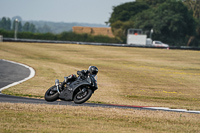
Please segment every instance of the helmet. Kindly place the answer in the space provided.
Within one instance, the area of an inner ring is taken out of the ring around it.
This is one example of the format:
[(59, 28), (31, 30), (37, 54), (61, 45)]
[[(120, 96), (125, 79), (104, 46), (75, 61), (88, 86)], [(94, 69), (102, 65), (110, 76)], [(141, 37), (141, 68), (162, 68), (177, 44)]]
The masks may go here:
[(88, 70), (92, 75), (97, 75), (98, 71), (98, 68), (95, 66), (90, 66)]

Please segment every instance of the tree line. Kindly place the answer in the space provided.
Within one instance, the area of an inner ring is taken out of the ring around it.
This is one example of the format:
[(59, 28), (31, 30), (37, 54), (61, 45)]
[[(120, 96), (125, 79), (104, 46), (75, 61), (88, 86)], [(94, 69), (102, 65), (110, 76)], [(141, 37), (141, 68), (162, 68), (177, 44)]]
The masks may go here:
[(34, 24), (27, 22), (23, 25), (19, 22), (13, 21), (12, 23), (9, 18), (3, 17), (0, 22), (0, 34), (3, 34), (4, 37), (13, 37), (13, 33), (15, 29), (15, 25), (18, 25), (18, 38), (39, 39), (57, 40), (78, 41), (90, 41), (95, 42), (118, 43), (126, 43), (127, 30), (130, 28), (141, 29), (150, 37), (151, 30), (153, 29), (152, 40), (160, 40), (172, 46), (181, 46), (185, 45), (190, 46), (200, 46), (200, 0), (137, 0), (133, 2), (129, 2), (113, 7), (113, 11), (107, 23), (111, 26), (113, 34), (115, 35), (115, 38), (111, 38), (103, 36), (97, 36), (97, 37), (85, 34), (76, 34), (72, 32), (65, 32), (58, 34), (53, 34), (48, 26), (44, 25), (40, 30), (36, 28)]
[[(33, 23), (29, 22), (24, 22), (26, 23), (22, 24), (22, 20), (20, 16), (13, 17), (15, 18), (13, 21), (8, 17), (3, 17), (0, 21), (0, 29), (7, 30), (5, 31), (10, 31), (13, 30), (14, 32), (17, 27), (17, 31), (20, 32), (26, 32), (39, 33), (43, 33), (52, 32), (51, 28), (48, 25), (44, 24), (44, 25), (37, 28), (36, 27)], [(16, 18), (19, 18), (19, 20), (17, 19)]]
[[(49, 32), (47, 33), (43, 33), (35, 32), (37, 33), (27, 32), (18, 32), (17, 37), (17, 38), (24, 39), (32, 39), (45, 40), (49, 40), (66, 41), (74, 41), (87, 42), (91, 42), (108, 43), (119, 43), (119, 40), (115, 38), (111, 38), (107, 36), (100, 36), (102, 35), (95, 36), (87, 34), (79, 34), (71, 32), (63, 32), (59, 34), (54, 34)], [(13, 38), (14, 36), (14, 31), (12, 30), (8, 31), (6, 30), (0, 29), (0, 35), (3, 35), (3, 37), (8, 38)]]
[(35, 25), (29, 22), (26, 22), (23, 26), (21, 22), (22, 21), (18, 21), (14, 20), (13, 21), (11, 25), (11, 19), (6, 17), (3, 17), (0, 22), (0, 35), (3, 35), (3, 37), (8, 38), (12, 38), (14, 37), (14, 33), (16, 28), (16, 24), (17, 24), (17, 28), (18, 34), (17, 32), (17, 37), (23, 39), (32, 39), (47, 40), (51, 40), (70, 41), (78, 41), (89, 42), (93, 42), (112, 43), (119, 43), (119, 40), (115, 38), (111, 38), (106, 36), (100, 36), (102, 35), (96, 36), (94, 36), (86, 34), (78, 34), (71, 32), (64, 32), (57, 34), (51, 33), (51, 32), (50, 28), (46, 25), (43, 26), (38, 29), (36, 29)]
[(200, 16), (199, 18), (200, 10), (200, 1), (198, 0), (152, 0), (137, 0), (134, 2), (130, 2), (126, 3), (113, 7), (113, 11), (110, 18), (107, 23), (111, 26), (114, 35), (124, 43), (126, 43), (126, 37), (128, 28), (142, 29), (149, 37), (151, 29), (154, 31), (152, 36), (153, 40), (160, 40), (171, 45), (176, 46), (184, 45), (193, 46), (200, 46)]
[(22, 25), (21, 21), (15, 20), (13, 20), (13, 23), (10, 18), (6, 17), (3, 17), (0, 22), (0, 29), (2, 29), (8, 31), (9, 31), (13, 30), (13, 32), (16, 28), (17, 27), (18, 32), (23, 32), (21, 31), (26, 32), (31, 32), (35, 33), (37, 31), (35, 25), (31, 23), (27, 22), (23, 25)]

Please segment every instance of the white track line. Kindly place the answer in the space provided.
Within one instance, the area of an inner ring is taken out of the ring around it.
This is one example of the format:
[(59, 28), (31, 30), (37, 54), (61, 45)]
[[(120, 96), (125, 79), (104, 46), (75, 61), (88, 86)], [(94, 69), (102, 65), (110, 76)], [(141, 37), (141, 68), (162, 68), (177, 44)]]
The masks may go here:
[(0, 88), (0, 92), (5, 89), (10, 88), (8, 87), (14, 86), (23, 82), (30, 79), (35, 76), (35, 70), (32, 68), (26, 65), (12, 61), (4, 60), (6, 59), (1, 59), (1, 60), (15, 64), (17, 64), (27, 68), (30, 70), (30, 75), (26, 78), (22, 80), (15, 82), (6, 86), (2, 88)]
[(144, 107), (142, 108), (147, 109), (158, 110), (167, 111), (178, 112), (182, 112), (193, 113), (200, 114), (200, 111), (196, 111), (183, 109), (173, 109), (162, 107)]

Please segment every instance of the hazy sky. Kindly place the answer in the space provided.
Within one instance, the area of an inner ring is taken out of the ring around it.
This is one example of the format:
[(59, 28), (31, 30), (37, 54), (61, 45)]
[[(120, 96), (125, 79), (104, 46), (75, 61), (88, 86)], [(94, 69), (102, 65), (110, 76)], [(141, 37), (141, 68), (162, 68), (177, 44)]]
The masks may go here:
[(5, 17), (3, 16), (11, 18), (15, 16), (21, 16), (23, 20), (40, 20), (58, 22), (78, 22), (89, 23), (102, 24), (109, 19), (112, 12), (112, 7), (126, 2), (135, 1), (133, 0), (0, 0), (0, 18)]

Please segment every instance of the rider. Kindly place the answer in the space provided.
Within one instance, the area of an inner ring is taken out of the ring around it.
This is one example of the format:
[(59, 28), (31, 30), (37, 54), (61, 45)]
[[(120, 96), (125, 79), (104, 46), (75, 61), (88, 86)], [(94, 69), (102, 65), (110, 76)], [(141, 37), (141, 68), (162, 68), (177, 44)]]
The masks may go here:
[[(77, 73), (80, 77), (80, 78), (84, 79), (90, 74), (96, 76), (98, 72), (98, 68), (95, 66), (90, 66), (88, 69), (88, 70), (77, 71)], [(66, 83), (70, 80), (75, 80), (77, 78), (75, 74), (71, 74), (73, 75), (69, 75), (68, 77), (65, 77), (65, 83)]]
[(96, 76), (98, 72), (98, 68), (95, 66), (90, 66), (88, 69), (88, 70), (77, 71), (77, 73), (81, 78), (85, 79), (89, 73), (90, 74)]

